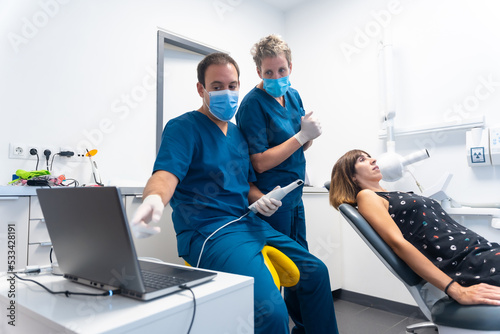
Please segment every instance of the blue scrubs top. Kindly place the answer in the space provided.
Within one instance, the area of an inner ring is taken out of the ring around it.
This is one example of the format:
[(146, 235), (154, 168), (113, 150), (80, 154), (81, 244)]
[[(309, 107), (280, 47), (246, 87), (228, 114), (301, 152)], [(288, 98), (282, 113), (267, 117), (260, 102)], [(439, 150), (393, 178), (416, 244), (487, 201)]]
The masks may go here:
[[(255, 175), (249, 158), (247, 142), (235, 124), (229, 122), (226, 136), (218, 126), (205, 115), (198, 111), (192, 111), (170, 120), (163, 131), (162, 142), (154, 166), (154, 171), (163, 170), (172, 173), (179, 179), (179, 183), (170, 202), (173, 209), (172, 217), (177, 235), (179, 256), (189, 255), (189, 245), (192, 236), (195, 230), (207, 237), (219, 227), (241, 216), (248, 211), (248, 202), (249, 182), (255, 181)], [(240, 224), (232, 224), (218, 233), (222, 234), (236, 230), (248, 230), (250, 225), (245, 223), (256, 217), (251, 215), (244, 218)]]
[[(301, 118), (305, 113), (301, 99), (297, 91), (290, 87), (284, 96), (285, 100), (285, 107), (281, 106), (276, 100), (264, 91), (255, 87), (243, 99), (236, 115), (236, 123), (246, 137), (249, 147), (250, 154), (262, 153), (268, 149), (281, 144), (300, 131)], [(282, 163), (271, 169), (262, 173), (256, 173), (257, 179), (255, 184), (263, 193), (267, 193), (279, 185), (283, 187), (298, 179), (305, 179), (305, 159), (303, 150), (301, 147)], [(283, 198), (281, 210), (287, 210), (295, 207), (300, 203), (302, 195), (302, 188), (293, 191)]]

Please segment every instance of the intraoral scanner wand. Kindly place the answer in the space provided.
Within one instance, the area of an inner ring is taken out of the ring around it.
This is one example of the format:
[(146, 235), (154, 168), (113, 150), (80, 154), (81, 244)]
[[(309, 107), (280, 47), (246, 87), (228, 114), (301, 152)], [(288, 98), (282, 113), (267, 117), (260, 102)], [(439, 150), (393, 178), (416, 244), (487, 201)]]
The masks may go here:
[[(277, 200), (281, 200), (283, 198), (289, 193), (298, 187), (304, 184), (303, 180), (298, 179), (287, 186), (282, 188), (281, 187), (273, 190), (263, 196), (267, 197), (265, 198), (272, 198)], [(257, 209), (255, 207), (255, 202), (247, 208), (249, 208), (249, 209), (255, 213), (257, 213)]]

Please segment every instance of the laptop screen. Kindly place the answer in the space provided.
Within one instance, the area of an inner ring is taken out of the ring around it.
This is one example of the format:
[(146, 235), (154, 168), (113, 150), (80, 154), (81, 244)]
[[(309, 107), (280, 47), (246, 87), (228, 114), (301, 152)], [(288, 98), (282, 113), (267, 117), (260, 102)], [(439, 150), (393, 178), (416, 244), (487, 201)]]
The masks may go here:
[(86, 279), (97, 284), (103, 284), (138, 291), (145, 291), (140, 276), (140, 270), (123, 206), (119, 189), (112, 187), (82, 187), (80, 188), (68, 188), (38, 189), (37, 192), (47, 227), (61, 271), (67, 276)]

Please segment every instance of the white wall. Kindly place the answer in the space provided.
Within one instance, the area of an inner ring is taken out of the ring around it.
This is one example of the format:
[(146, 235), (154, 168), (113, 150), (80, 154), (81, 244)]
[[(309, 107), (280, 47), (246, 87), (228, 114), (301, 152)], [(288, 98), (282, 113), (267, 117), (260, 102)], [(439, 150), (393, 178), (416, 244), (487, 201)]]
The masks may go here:
[[(324, 133), (306, 154), (312, 183), (320, 184), (329, 178), (333, 164), (343, 153), (354, 148), (364, 149), (376, 157), (385, 151), (385, 142), (378, 138), (380, 126), (379, 83), (377, 55), (382, 26), (388, 26), (393, 32), (396, 103), (397, 112), (396, 128), (422, 122), (429, 123), (466, 120), (477, 115), (484, 115), (487, 127), (500, 123), (500, 46), (498, 42), (500, 23), (495, 17), (500, 9), (500, 4), (493, 0), (444, 0), (440, 1), (376, 0), (328, 1), (319, 0), (305, 3), (286, 14), (287, 39), (293, 51), (294, 65), (291, 82), (301, 93), (307, 109), (316, 111), (322, 122)], [(415, 165), (414, 174), (424, 188), (432, 186), (446, 170), (454, 175), (447, 192), (455, 200), (469, 202), (500, 202), (500, 167), (471, 168), (467, 166), (465, 151), (465, 131), (455, 131), (396, 138), (396, 149), (402, 156), (421, 148), (428, 148), (432, 157)], [(347, 225), (343, 227), (344, 289), (405, 302), (412, 299), (404, 294), (404, 288), (393, 279), (370, 257), (366, 257), (367, 250)], [(418, 190), (411, 178), (407, 177), (400, 181), (385, 186), (389, 189)], [(476, 89), (483, 84), (479, 98)], [(490, 81), (487, 89), (483, 81)], [(463, 110), (458, 113), (457, 105)]]
[[(306, 3), (287, 14), (286, 23), (287, 39), (292, 48), (295, 62), (292, 77), (292, 84), (297, 87), (310, 110), (315, 110), (323, 122), (324, 133), (308, 153), (308, 162), (314, 170), (316, 183), (328, 179), (334, 162), (346, 151), (353, 148), (363, 148), (375, 156), (385, 151), (384, 141), (378, 138), (380, 126), (379, 83), (377, 56), (379, 36), (376, 27), (389, 26), (393, 34), (396, 102), (397, 113), (396, 128), (411, 125), (416, 122), (429, 123), (457, 122), (484, 115), (488, 126), (500, 124), (500, 68), (498, 64), (500, 46), (497, 42), (500, 23), (493, 15), (500, 7), (497, 1), (441, 1), (437, 4), (432, 1), (381, 0), (329, 1), (318, 1)], [(455, 174), (448, 191), (451, 196), (464, 201), (500, 201), (500, 193), (493, 191), (500, 184), (499, 167), (469, 168), (465, 154), (465, 132), (457, 131), (396, 138), (397, 151), (404, 155), (420, 148), (428, 148), (432, 158), (419, 164), (414, 173), (424, 187), (433, 185), (445, 170)], [(481, 97), (474, 99), (480, 86)], [(368, 31), (368, 38), (360, 38)], [(460, 112), (455, 105), (462, 105)], [(483, 83), (490, 81), (488, 87)]]
[[(144, 185), (151, 172), (155, 154), (156, 92), (155, 76), (156, 68), (156, 35), (158, 27), (210, 46), (230, 52), (241, 67), (242, 97), (258, 80), (249, 51), (252, 45), (265, 35), (276, 32), (284, 35), (284, 14), (259, 1), (197, 0), (183, 1), (165, 0), (101, 1), (55, 0), (25, 1), (7, 0), (0, 3), (0, 61), (1, 65), (0, 102), (2, 130), (0, 134), (0, 184), (5, 185), (17, 169), (33, 170), (37, 161), (8, 159), (8, 142), (31, 144), (58, 148), (63, 146), (95, 148), (99, 151), (95, 158), (105, 184)], [(90, 166), (89, 162), (72, 164), (56, 157), (53, 172), (79, 179), (81, 183), (90, 182)], [(201, 106), (201, 99), (192, 100), (192, 110)], [(186, 90), (196, 90), (194, 81)]]

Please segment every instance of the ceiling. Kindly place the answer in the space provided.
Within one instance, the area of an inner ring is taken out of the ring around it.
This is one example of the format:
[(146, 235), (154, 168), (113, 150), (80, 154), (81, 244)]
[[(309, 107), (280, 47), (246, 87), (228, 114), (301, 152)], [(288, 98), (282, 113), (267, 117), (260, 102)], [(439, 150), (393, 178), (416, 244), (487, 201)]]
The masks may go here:
[(262, 1), (267, 3), (280, 10), (285, 11), (289, 10), (298, 5), (306, 2), (308, 0), (262, 0)]

